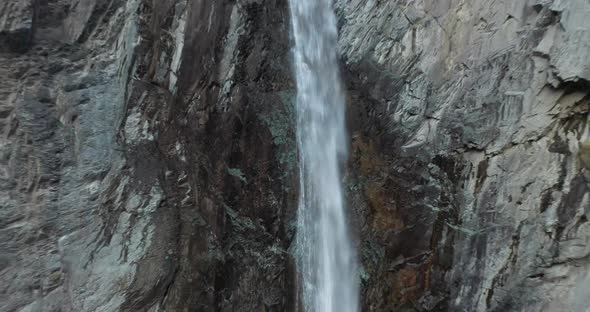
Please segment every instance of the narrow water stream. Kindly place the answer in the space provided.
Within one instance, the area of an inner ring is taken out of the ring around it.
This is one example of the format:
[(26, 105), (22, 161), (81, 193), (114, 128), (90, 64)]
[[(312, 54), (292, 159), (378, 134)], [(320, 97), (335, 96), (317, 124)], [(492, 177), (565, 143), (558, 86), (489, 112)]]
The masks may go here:
[(301, 288), (305, 312), (358, 312), (358, 275), (356, 255), (350, 236), (343, 197), (341, 166), (347, 155), (347, 133), (345, 125), (345, 99), (337, 63), (337, 33), (336, 18), (332, 8), (332, 0), (290, 0), (293, 34), (295, 41), (294, 66), (298, 88), (297, 105), (297, 135), (300, 160), (300, 189), (297, 238), (297, 263), (301, 278)]

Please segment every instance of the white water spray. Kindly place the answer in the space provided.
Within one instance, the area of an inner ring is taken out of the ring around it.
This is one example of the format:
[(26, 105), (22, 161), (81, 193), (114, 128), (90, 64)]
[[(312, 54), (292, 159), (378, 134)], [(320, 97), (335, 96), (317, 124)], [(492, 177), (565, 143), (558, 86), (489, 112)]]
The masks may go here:
[(346, 219), (345, 205), (343, 199), (340, 168), (347, 155), (347, 134), (345, 124), (345, 101), (337, 63), (337, 33), (336, 18), (332, 8), (332, 0), (290, 0), (292, 23), (295, 42), (295, 69), (298, 88), (297, 107), (297, 135), (300, 160), (300, 191), (297, 238), (297, 265), (301, 276), (304, 311), (309, 312), (358, 312), (358, 275), (356, 254), (351, 241)]

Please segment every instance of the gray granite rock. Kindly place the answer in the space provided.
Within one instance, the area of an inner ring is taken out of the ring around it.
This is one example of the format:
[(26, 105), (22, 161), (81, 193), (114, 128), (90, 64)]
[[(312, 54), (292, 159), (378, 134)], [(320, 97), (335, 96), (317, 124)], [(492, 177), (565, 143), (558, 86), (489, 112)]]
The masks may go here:
[[(376, 219), (372, 226), (361, 230), (361, 248), (366, 249), (370, 240), (377, 240), (386, 253), (374, 263), (364, 259), (369, 272), (365, 290), (366, 305), (377, 311), (404, 308), (468, 311), (584, 311), (588, 290), (587, 270), (590, 266), (587, 249), (589, 233), (586, 228), (590, 196), (589, 174), (584, 164), (589, 133), (588, 113), (590, 109), (587, 48), (590, 25), (584, 21), (590, 9), (586, 1), (349, 1), (337, 1), (341, 24), (341, 53), (348, 72), (352, 111), (367, 111), (367, 116), (353, 118), (356, 141), (376, 146), (370, 156), (359, 154), (354, 157), (362, 169), (353, 168), (354, 178), (363, 181), (369, 204), (362, 198), (357, 207), (362, 219)], [(380, 169), (367, 175), (361, 165), (370, 161)], [(421, 177), (413, 181), (395, 181), (417, 173)], [(408, 247), (401, 249), (396, 240), (407, 240)], [(422, 192), (419, 199), (410, 195), (415, 191)]]

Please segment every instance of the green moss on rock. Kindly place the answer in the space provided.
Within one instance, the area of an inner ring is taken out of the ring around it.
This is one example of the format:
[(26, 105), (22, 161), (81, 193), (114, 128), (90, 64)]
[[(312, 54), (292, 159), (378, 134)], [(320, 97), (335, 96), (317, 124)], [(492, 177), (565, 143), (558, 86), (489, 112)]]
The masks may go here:
[(229, 175), (230, 175), (239, 179), (246, 184), (247, 184), (247, 180), (243, 172), (238, 168), (228, 168), (227, 170)]
[(279, 163), (285, 168), (286, 176), (295, 168), (297, 161), (297, 152), (295, 138), (295, 105), (296, 95), (295, 91), (290, 90), (276, 93), (281, 100), (280, 105), (273, 106), (271, 110), (265, 114), (261, 114), (260, 118), (263, 123), (269, 130), (272, 136), (274, 146), (278, 148), (277, 156)]

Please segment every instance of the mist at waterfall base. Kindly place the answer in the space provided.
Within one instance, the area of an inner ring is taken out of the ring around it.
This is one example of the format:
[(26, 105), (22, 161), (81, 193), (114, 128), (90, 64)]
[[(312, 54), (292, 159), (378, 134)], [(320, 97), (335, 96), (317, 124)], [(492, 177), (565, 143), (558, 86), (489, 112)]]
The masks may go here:
[(358, 312), (358, 299), (359, 285), (357, 257), (349, 233), (342, 188), (340, 167), (347, 155), (347, 133), (345, 125), (345, 99), (337, 63), (337, 33), (336, 18), (332, 8), (332, 0), (290, 0), (293, 35), (295, 41), (294, 56), (294, 67), (298, 90), (297, 101), (297, 138), (299, 151), (300, 191), (296, 242), (297, 246), (297, 267), (300, 277), (304, 309), (307, 312)]

